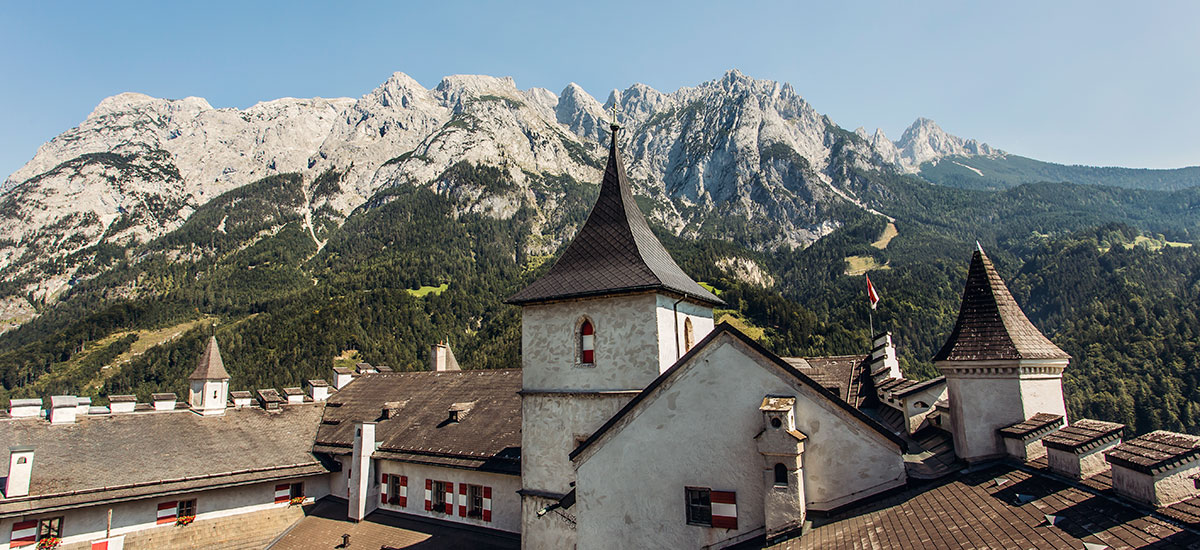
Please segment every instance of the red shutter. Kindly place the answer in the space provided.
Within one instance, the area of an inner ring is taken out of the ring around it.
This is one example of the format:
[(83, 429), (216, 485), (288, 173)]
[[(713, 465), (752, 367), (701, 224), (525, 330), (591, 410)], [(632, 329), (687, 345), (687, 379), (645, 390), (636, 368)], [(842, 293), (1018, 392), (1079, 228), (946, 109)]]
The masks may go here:
[(737, 529), (736, 492), (714, 491), (711, 491), (711, 499), (712, 525), (714, 528)]
[(491, 522), (492, 499), (491, 501), (492, 494), (491, 487), (485, 486), (483, 489), (483, 512), (482, 510), (483, 517), (482, 519), (486, 522)]
[(38, 524), (37, 520), (29, 520), (31, 521), (18, 522), (14, 523), (10, 537), (10, 548), (15, 548), (33, 544), (36, 542), (36, 537)]
[(581, 327), (580, 331), (581, 363), (589, 364), (594, 362), (594, 329), (590, 321), (585, 321)]
[(167, 524), (176, 522), (177, 510), (177, 501), (168, 501), (157, 504), (157, 513), (156, 524)]
[(459, 484), (459, 517), (466, 517), (467, 511), (467, 484)]
[(433, 483), (431, 479), (426, 479), (425, 488), (425, 500), (424, 509), (427, 511), (432, 511), (432, 502), (431, 498), (432, 494)]
[(381, 504), (388, 504), (388, 474), (382, 472), (381, 477), (381, 488), (380, 492)]
[(447, 514), (453, 515), (454, 511), (454, 483), (446, 482), (446, 496), (445, 508), (444, 512)]
[(407, 492), (408, 480), (407, 476), (400, 476), (401, 481), (400, 482), (399, 494), (397, 497), (398, 505), (402, 507), (406, 507), (407, 503)]
[(278, 504), (281, 503), (287, 503), (290, 499), (291, 490), (290, 484), (279, 484), (275, 486), (274, 499), (274, 503)]

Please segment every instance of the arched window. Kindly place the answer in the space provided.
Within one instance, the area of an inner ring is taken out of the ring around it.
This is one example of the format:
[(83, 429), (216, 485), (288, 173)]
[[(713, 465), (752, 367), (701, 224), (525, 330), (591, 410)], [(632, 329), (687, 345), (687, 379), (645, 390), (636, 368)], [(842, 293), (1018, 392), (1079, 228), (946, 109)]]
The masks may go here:
[(590, 364), (594, 363), (594, 329), (590, 320), (584, 320), (580, 326), (579, 333), (580, 362), (584, 364)]
[(788, 472), (786, 466), (781, 463), (777, 463), (774, 467), (774, 483), (777, 485), (788, 485)]
[(694, 336), (693, 325), (690, 317), (685, 320), (684, 327), (685, 352), (690, 351), (694, 345)]

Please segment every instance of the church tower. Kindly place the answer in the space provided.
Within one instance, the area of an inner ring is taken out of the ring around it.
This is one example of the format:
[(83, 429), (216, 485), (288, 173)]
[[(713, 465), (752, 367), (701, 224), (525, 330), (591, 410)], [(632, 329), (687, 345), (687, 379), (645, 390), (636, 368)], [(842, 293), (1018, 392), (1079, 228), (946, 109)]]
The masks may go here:
[(948, 340), (934, 358), (935, 365), (946, 377), (952, 418), (954, 447), (958, 456), (968, 461), (981, 461), (1001, 456), (1006, 451), (998, 434), (999, 429), (1028, 419), (1039, 412), (1067, 416), (1062, 387), (1062, 374), (1071, 357), (1045, 337), (1028, 319), (1019, 307), (981, 247), (972, 256), (957, 322)]
[(193, 411), (203, 415), (219, 415), (225, 412), (228, 396), (229, 375), (224, 367), (215, 335), (211, 337), (198, 362), (197, 368), (189, 377), (189, 402)]
[(549, 514), (545, 511), (573, 490), (574, 472), (568, 454), (632, 398), (714, 328), (712, 307), (724, 303), (683, 273), (652, 232), (634, 200), (617, 144), (619, 126), (613, 123), (609, 157), (598, 197), (586, 222), (548, 273), (509, 298), (508, 303), (522, 306), (522, 543), (524, 548), (570, 548), (574, 543), (574, 528), (568, 513)]

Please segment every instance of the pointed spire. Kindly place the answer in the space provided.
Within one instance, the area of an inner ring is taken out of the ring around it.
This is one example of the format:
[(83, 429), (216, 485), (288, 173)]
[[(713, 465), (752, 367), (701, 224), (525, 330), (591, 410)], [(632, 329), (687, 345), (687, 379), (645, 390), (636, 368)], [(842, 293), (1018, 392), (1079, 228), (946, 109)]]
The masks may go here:
[(189, 380), (228, 380), (230, 377), (224, 367), (219, 348), (215, 335), (212, 335), (200, 357), (197, 367), (189, 377)]
[(510, 304), (525, 304), (572, 298), (648, 290), (662, 290), (685, 296), (706, 304), (719, 305), (725, 303), (703, 288), (681, 270), (652, 232), (633, 197), (617, 144), (620, 127), (614, 121), (608, 161), (599, 195), (587, 220), (568, 247), (549, 272), (508, 299)]
[(957, 322), (948, 340), (935, 357), (933, 361), (972, 361), (1028, 359), (1070, 359), (1069, 355), (1050, 341), (1031, 323), (1017, 304), (980, 245), (973, 253)]

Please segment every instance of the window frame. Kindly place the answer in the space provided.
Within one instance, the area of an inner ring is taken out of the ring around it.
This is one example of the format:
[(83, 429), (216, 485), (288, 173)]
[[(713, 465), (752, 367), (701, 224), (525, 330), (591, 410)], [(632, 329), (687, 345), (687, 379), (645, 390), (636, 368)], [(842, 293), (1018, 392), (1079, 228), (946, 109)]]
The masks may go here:
[(467, 484), (467, 506), (466, 517), (478, 519), (483, 519), (484, 511), (484, 489), (482, 485)]
[(54, 516), (56, 517), (39, 518), (36, 532), (35, 541), (40, 541), (46, 538), (62, 538), (62, 525), (64, 520), (64, 516)]
[(690, 316), (685, 318), (684, 327), (684, 353), (690, 352), (690, 350), (695, 346), (694, 330), (692, 321)]
[[(578, 322), (575, 330), (576, 352), (576, 365), (583, 367), (595, 367), (596, 334), (596, 326), (594, 321), (587, 316), (582, 316)], [(585, 349), (585, 337), (591, 336), (591, 349)], [(591, 330), (585, 333), (585, 329)], [(588, 353), (591, 356), (589, 361)]]
[(176, 502), (176, 518), (184, 516), (196, 516), (196, 499), (190, 499), (188, 500), (180, 500)]
[[(785, 464), (781, 463), (776, 463), (774, 467), (774, 487), (790, 487), (789, 472)], [(781, 472), (782, 474), (782, 481), (781, 478)]]
[(693, 525), (707, 527), (712, 527), (712, 515), (711, 488), (703, 487), (685, 487), (685, 501), (686, 521), (688, 525)]
[(432, 486), (431, 503), (431, 511), (444, 515), (447, 514), (446, 509), (446, 495), (448, 482), (445, 481), (433, 480)]
[(387, 486), (388, 504), (393, 505), (399, 505), (399, 500), (402, 486), (402, 476), (395, 474), (389, 474), (389, 477)]

